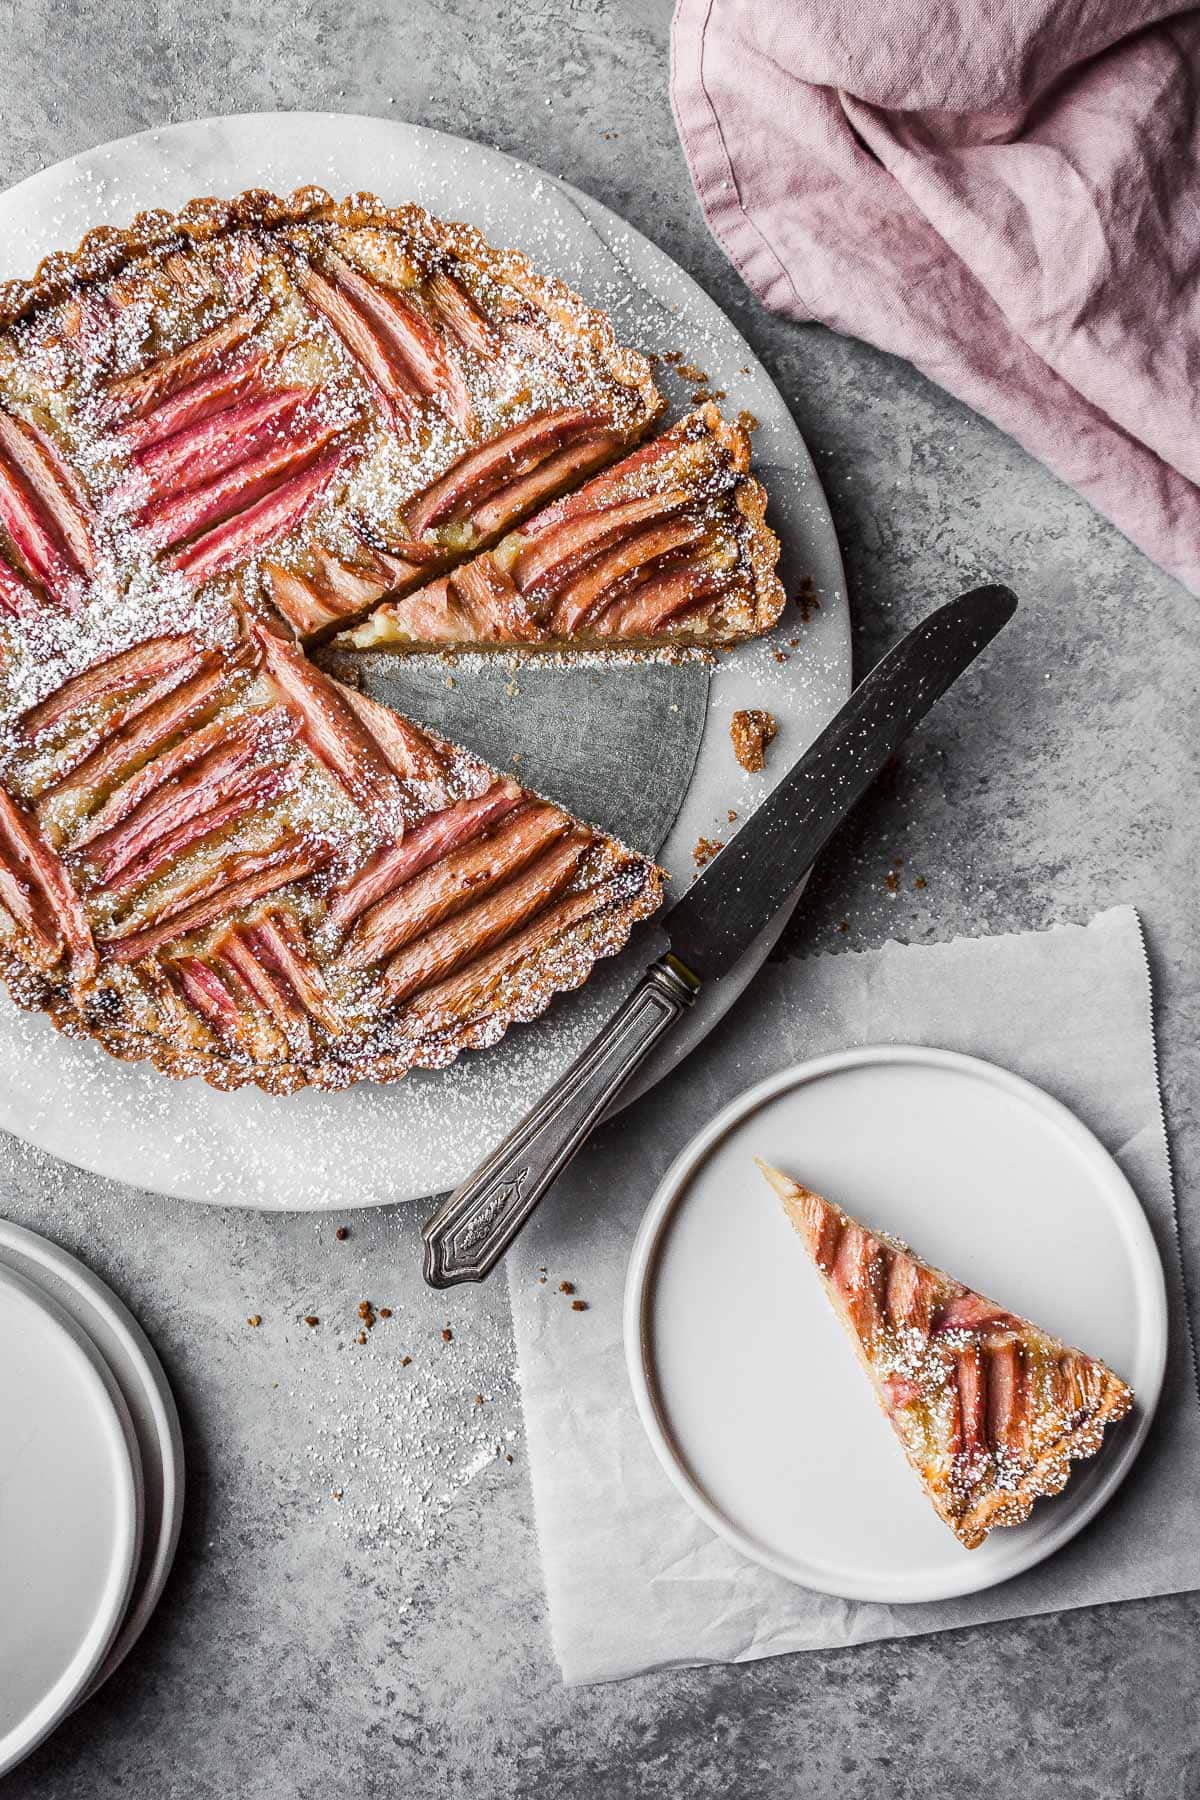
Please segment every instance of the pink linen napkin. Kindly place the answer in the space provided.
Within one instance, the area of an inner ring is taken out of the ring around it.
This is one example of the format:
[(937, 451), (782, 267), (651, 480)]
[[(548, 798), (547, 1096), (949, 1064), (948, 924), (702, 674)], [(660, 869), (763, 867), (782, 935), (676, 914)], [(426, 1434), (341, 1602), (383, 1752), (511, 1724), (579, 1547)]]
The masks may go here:
[(793, 319), (819, 321), (899, 355), (1001, 427), (1078, 490), (1169, 573), (1200, 593), (1200, 12), (1157, 0), (798, 0), (678, 0), (673, 27), (672, 96), (684, 150), (710, 229), (764, 305)]

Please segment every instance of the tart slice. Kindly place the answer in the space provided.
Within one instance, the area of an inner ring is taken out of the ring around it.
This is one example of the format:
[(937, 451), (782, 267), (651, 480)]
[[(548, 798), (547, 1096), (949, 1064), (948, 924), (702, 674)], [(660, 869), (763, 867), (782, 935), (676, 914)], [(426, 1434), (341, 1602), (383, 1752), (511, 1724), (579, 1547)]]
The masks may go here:
[[(775, 571), (779, 543), (765, 523), (766, 493), (751, 475), (747, 433), (707, 404), (606, 470), (540, 509), (488, 551), (407, 592), (402, 584), (347, 639), (362, 649), (585, 650), (728, 644), (768, 630), (779, 617), (785, 598)], [(487, 502), (475, 514), (476, 528), (491, 536), (499, 519)], [(287, 610), (287, 597), (276, 593), (277, 604)]]
[(762, 1169), (817, 1265), (827, 1296), (848, 1333), (906, 1456), (939, 1515), (966, 1548), (977, 1548), (992, 1528), (1027, 1520), (1036, 1499), (1062, 1491), (1076, 1461), (1100, 1450), (1106, 1426), (1129, 1412), (1135, 1398), (1127, 1385), (1104, 1365), (919, 1259), (894, 1240), (872, 1233), (836, 1206), (759, 1160)]

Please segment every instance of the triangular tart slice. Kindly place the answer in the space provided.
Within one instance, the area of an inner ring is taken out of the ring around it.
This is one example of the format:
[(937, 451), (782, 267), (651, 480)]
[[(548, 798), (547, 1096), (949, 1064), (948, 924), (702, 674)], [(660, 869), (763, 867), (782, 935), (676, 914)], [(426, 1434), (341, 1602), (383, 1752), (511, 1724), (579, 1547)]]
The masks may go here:
[(1135, 1399), (1129, 1387), (1106, 1366), (914, 1256), (904, 1245), (862, 1225), (839, 1208), (762, 1161), (758, 1162), (817, 1266), (826, 1293), (852, 1343), (902, 1447), (936, 1511), (966, 1548), (977, 1548), (993, 1527), (1015, 1525), (1027, 1519), (1036, 1500), (1063, 1490), (1075, 1461), (1098, 1453), (1107, 1425), (1128, 1413)]
[[(766, 494), (751, 474), (748, 433), (708, 403), (598, 475), (536, 511), (491, 548), (436, 578), (398, 590), (347, 637), (359, 649), (593, 652), (726, 645), (760, 634), (778, 622), (785, 596), (776, 572), (779, 543), (765, 522)], [(489, 536), (494, 526), (486, 504), (476, 512), (476, 527)], [(285, 611), (287, 597), (276, 590), (276, 602)]]

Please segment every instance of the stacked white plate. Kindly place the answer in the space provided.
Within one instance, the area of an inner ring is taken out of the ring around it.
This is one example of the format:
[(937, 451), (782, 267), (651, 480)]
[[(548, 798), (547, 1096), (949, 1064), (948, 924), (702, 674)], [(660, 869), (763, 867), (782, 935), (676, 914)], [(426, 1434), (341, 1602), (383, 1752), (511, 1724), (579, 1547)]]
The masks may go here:
[(165, 1584), (178, 1540), (183, 1496), (183, 1450), (177, 1410), (159, 1360), (138, 1324), (109, 1288), (74, 1257), (27, 1230), (0, 1220), (0, 1773), (6, 1773), (113, 1672), (143, 1631)]

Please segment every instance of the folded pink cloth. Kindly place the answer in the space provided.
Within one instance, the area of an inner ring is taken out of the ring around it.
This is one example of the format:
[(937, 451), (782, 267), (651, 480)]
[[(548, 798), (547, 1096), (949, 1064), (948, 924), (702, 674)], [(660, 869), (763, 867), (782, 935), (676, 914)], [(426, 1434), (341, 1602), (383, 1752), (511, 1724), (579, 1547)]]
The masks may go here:
[(1163, 568), (1200, 593), (1200, 13), (1146, 0), (679, 0), (673, 27), (672, 101), (692, 176), (712, 233), (767, 307), (798, 320), (818, 320), (897, 354), (1007, 431), (1082, 493)]

